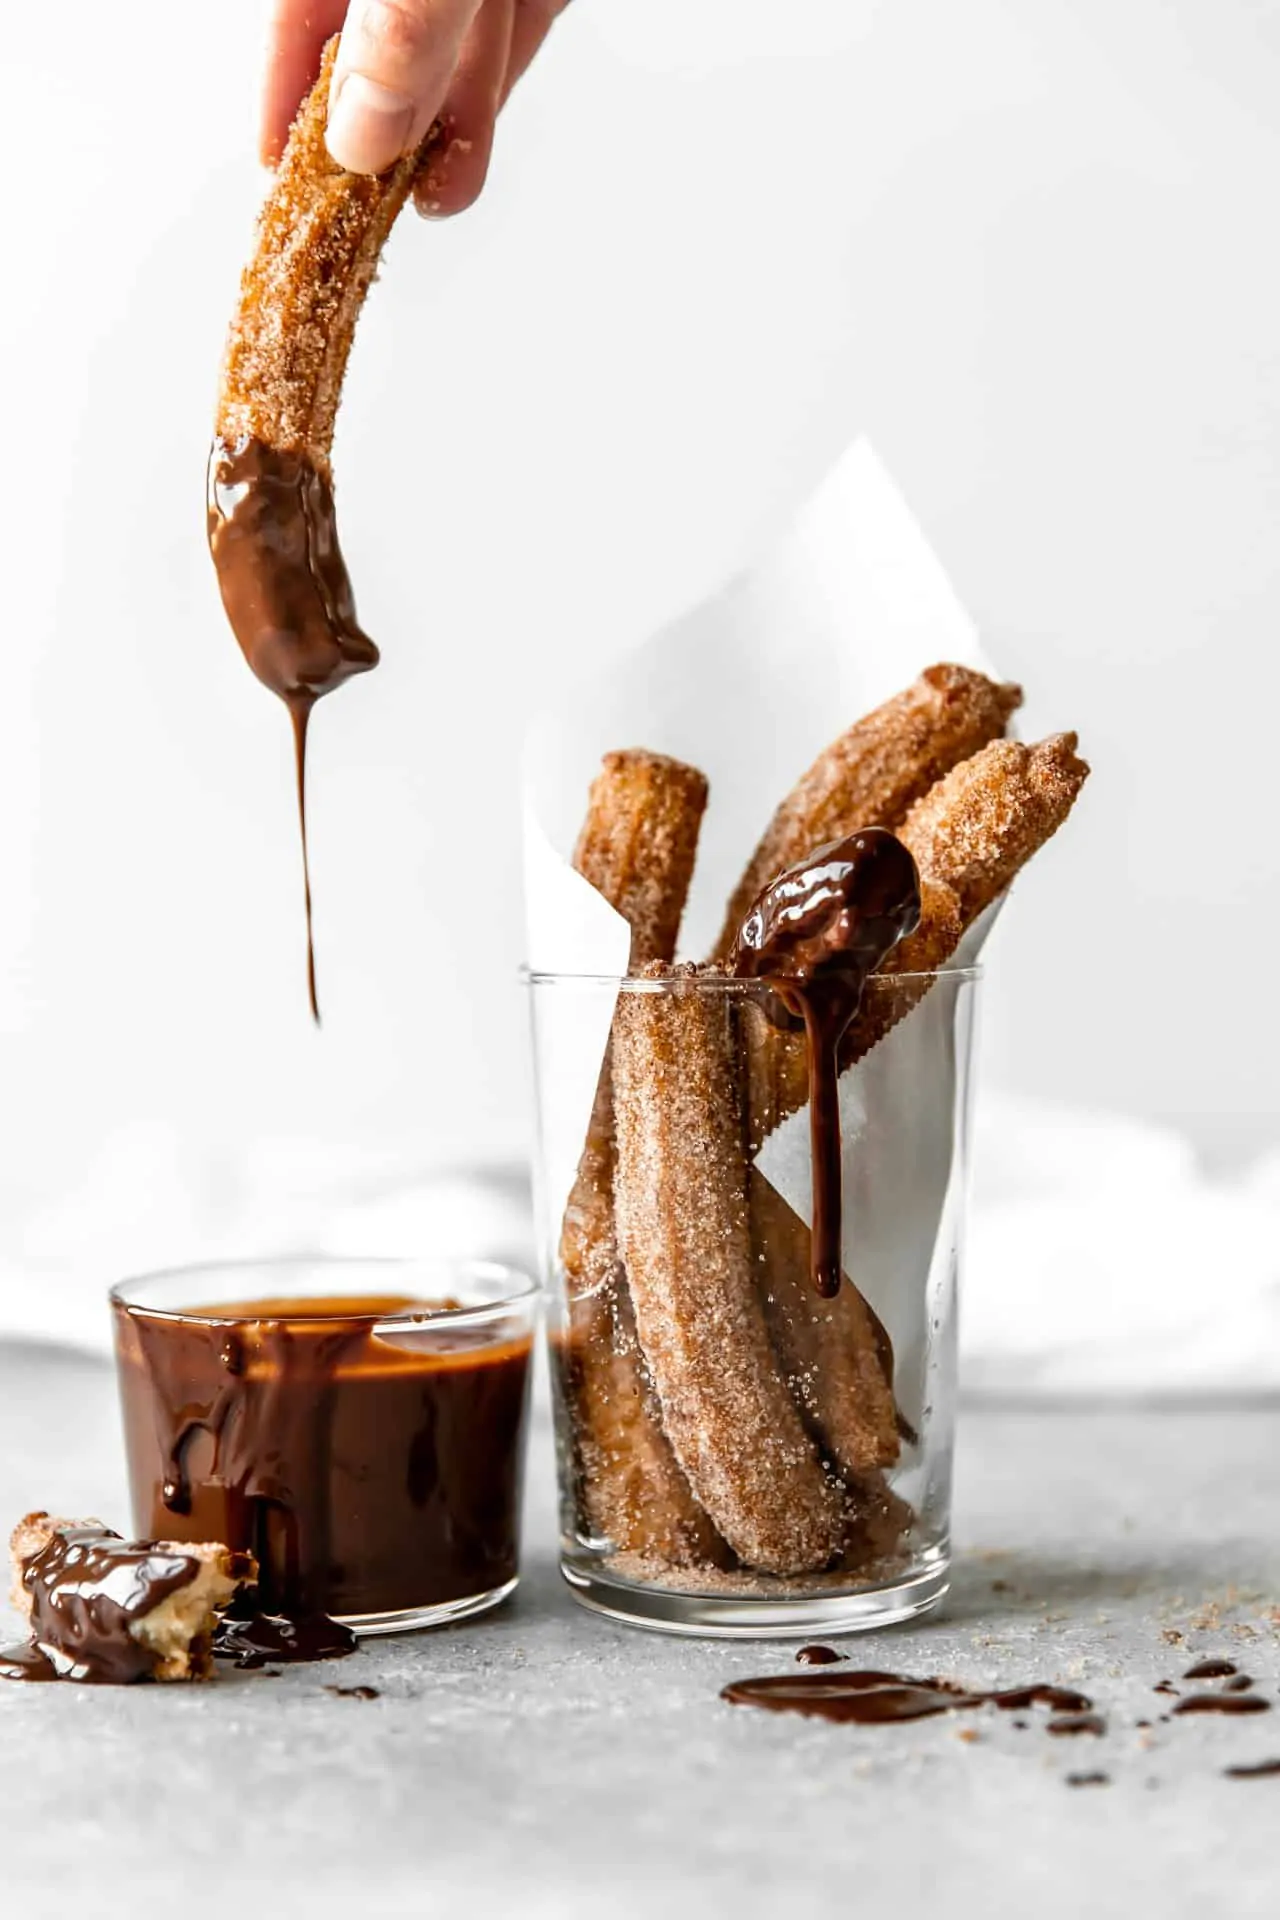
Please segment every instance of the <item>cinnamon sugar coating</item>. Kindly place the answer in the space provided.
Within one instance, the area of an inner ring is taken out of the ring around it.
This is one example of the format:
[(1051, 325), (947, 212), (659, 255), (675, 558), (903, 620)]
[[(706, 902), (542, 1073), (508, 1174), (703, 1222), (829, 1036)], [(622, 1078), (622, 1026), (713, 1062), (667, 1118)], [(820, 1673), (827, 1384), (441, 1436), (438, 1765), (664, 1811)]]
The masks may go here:
[(663, 1425), (695, 1496), (742, 1562), (775, 1574), (804, 1574), (823, 1569), (841, 1549), (845, 1520), (844, 1490), (826, 1473), (781, 1373), (753, 1278), (743, 1146), (727, 1008), (721, 996), (701, 992), (693, 970), (659, 993), (623, 992), (613, 1034), (613, 1079), (618, 1158), (615, 1182), (617, 1232), (641, 1345), (661, 1403)]
[(418, 175), (442, 140), (445, 132), (437, 122), (417, 151), (377, 178), (348, 173), (331, 160), (325, 142), (329, 90), (338, 43), (336, 35), (327, 45), (318, 79), (302, 105), (259, 220), (255, 249), (242, 277), (239, 301), (224, 354), (215, 420), (216, 437), (230, 446), (247, 438), (304, 457), (327, 479), (335, 421), (356, 323), (384, 245)]
[[(578, 1496), (589, 1528), (622, 1550), (660, 1556), (676, 1564), (722, 1564), (726, 1549), (696, 1501), (663, 1430), (657, 1402), (638, 1342), (614, 1225), (614, 1134), (610, 1063), (606, 1058), (579, 1167), (562, 1226), (560, 1253), (568, 1299), (569, 1326), (558, 1344), (559, 1384), (571, 1437)], [(592, 789), (574, 857), (575, 867), (631, 925), (631, 964), (672, 959), (694, 865), (708, 782), (698, 770), (644, 749), (607, 754)]]
[(779, 874), (823, 845), (869, 825), (896, 828), (916, 801), (947, 771), (1004, 732), (1010, 716), (1022, 700), (1021, 688), (996, 683), (972, 669), (945, 663), (928, 668), (913, 685), (858, 721), (824, 751), (779, 806), (731, 898), (714, 956), (723, 959), (731, 952), (739, 927), (757, 897)]
[(1060, 733), (1031, 746), (1014, 741), (995, 741), (937, 782), (909, 814), (898, 835), (914, 856), (922, 875), (942, 880), (956, 894), (966, 926), (1007, 889), (1020, 869), (1065, 820), (1090, 770), (1077, 754), (1078, 739), (1075, 733)]
[(922, 877), (922, 917), (917, 931), (899, 944), (873, 979), (841, 1049), (842, 1067), (862, 1057), (916, 1005), (933, 982), (927, 976), (950, 961), (964, 931), (1009, 888), (1018, 873), (1065, 821), (1089, 774), (1088, 765), (1076, 755), (1077, 735), (1064, 732), (1031, 746), (1009, 741), (995, 741), (947, 775), (910, 814), (898, 833), (915, 857)]

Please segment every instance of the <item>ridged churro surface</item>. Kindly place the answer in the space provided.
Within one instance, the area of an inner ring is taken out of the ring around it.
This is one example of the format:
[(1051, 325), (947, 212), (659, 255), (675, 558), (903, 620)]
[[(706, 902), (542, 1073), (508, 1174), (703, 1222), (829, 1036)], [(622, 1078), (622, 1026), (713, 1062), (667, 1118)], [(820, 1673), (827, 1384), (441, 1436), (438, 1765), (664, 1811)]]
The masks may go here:
[(1021, 688), (994, 682), (972, 669), (945, 663), (928, 668), (913, 685), (858, 721), (823, 752), (778, 807), (731, 898), (715, 953), (721, 959), (730, 953), (743, 920), (758, 895), (782, 872), (826, 843), (873, 824), (894, 829), (941, 775), (1004, 732), (1009, 718), (1021, 701)]

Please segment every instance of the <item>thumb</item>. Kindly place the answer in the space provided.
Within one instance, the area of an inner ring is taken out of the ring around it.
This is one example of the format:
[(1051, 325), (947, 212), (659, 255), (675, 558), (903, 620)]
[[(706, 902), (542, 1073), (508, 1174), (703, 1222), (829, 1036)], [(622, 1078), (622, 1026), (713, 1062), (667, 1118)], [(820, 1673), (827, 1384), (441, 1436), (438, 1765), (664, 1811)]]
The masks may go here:
[(480, 8), (481, 0), (354, 0), (342, 33), (331, 90), (326, 144), (333, 158), (347, 170), (365, 174), (382, 173), (421, 141), (444, 100), (466, 34)]

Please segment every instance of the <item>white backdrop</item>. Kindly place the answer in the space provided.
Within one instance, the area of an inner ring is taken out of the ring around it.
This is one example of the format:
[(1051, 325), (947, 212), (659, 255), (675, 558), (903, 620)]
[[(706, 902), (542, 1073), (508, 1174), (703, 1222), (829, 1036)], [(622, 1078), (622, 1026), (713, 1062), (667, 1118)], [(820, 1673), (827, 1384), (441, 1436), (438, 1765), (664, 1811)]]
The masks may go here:
[(314, 728), (313, 845), (324, 1034), (307, 1024), (286, 724), (225, 631), (203, 542), (202, 475), (215, 365), (262, 184), (251, 155), (258, 5), (63, 0), (52, 45), (44, 8), (5, 21), (0, 152), (6, 178), (3, 519), (5, 663), (0, 718), (0, 1254), (76, 1193), (111, 1194), (117, 1164), (168, 1179), (175, 1152), (229, 1178), (247, 1142), (305, 1141), (462, 1158), (518, 1153), (525, 1129), (515, 753), (527, 711), (602, 650), (623, 647), (750, 557), (857, 430), (870, 432), (1006, 670), (1034, 687), (1029, 727), (1078, 726), (1096, 771), (1078, 817), (1007, 916), (987, 1011), (989, 1075), (1008, 1088), (1174, 1119), (1223, 1160), (1276, 1140), (1280, 1028), (1266, 1002), (1280, 922), (1273, 718), (1280, 696), (1280, 263), (1273, 240), (1280, 161), (1280, 7), (1265, 0), (967, 0), (578, 0), (508, 114), (487, 199), (455, 226), (403, 224), (360, 332), (337, 452), (345, 545), (383, 668), (321, 709)]

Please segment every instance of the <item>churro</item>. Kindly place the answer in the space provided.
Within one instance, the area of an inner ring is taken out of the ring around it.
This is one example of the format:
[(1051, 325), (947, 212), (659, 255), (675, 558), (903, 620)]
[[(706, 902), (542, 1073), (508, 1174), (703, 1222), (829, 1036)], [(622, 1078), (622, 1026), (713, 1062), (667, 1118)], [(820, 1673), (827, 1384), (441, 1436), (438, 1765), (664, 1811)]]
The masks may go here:
[(732, 895), (714, 956), (727, 959), (753, 901), (779, 874), (821, 846), (872, 824), (895, 829), (912, 807), (943, 774), (1004, 732), (1010, 716), (1021, 702), (1021, 688), (994, 682), (974, 670), (945, 662), (928, 668), (913, 685), (864, 717), (827, 747), (778, 807)]
[[(721, 1563), (726, 1550), (695, 1498), (663, 1431), (657, 1403), (638, 1344), (614, 1227), (614, 1135), (609, 1056), (605, 1058), (585, 1146), (562, 1226), (560, 1253), (566, 1286), (569, 1325), (559, 1345), (560, 1377), (580, 1504), (589, 1528), (620, 1550), (659, 1557), (674, 1564)], [(665, 756), (639, 750), (607, 754), (592, 787), (573, 865), (631, 925), (631, 965), (672, 959), (693, 869), (708, 783), (700, 772)]]
[(126, 1541), (96, 1520), (56, 1519), (35, 1511), (18, 1523), (11, 1536), (12, 1576), (11, 1601), (29, 1625), (33, 1644), (18, 1661), (10, 1660), (11, 1677), (73, 1679), (121, 1683), (145, 1679), (173, 1681), (205, 1678), (212, 1672), (211, 1641), (217, 1612), (230, 1601), (240, 1583), (257, 1577), (253, 1558), (218, 1544)]
[(347, 172), (330, 157), (325, 141), (330, 86), (338, 44), (337, 35), (325, 47), (320, 74), (301, 107), (260, 218), (256, 250), (243, 275), (239, 303), (225, 351), (216, 414), (216, 433), (228, 446), (249, 439), (303, 457), (326, 478), (344, 375), (360, 310), (375, 275), (381, 252), (419, 172), (443, 132), (437, 122), (420, 147), (377, 178)]
[[(701, 991), (692, 970), (650, 992), (633, 990), (621, 995), (613, 1033), (613, 1083), (617, 1145), (615, 1196), (618, 1239), (642, 1348), (657, 1392), (665, 1430), (695, 1496), (743, 1563), (764, 1572), (799, 1575), (825, 1568), (841, 1548), (845, 1521), (844, 1491), (826, 1473), (779, 1370), (752, 1275), (744, 1155), (725, 1007)], [(662, 967), (642, 970), (661, 982)]]
[(916, 1005), (932, 984), (931, 974), (951, 959), (963, 933), (1009, 888), (1019, 872), (1065, 821), (1090, 771), (1077, 754), (1077, 735), (1063, 732), (1031, 745), (997, 740), (950, 772), (915, 808), (898, 831), (923, 876), (921, 925), (889, 955), (848, 1031), (841, 1050), (842, 1068), (860, 1059)]
[(348, 174), (330, 158), (325, 142), (329, 89), (337, 47), (336, 36), (326, 48), (319, 78), (302, 105), (259, 221), (256, 248), (244, 274), (221, 368), (208, 481), (208, 535), (227, 615), (252, 671), (286, 701), (314, 700), (349, 676), (377, 664), (378, 650), (357, 624), (352, 590), (336, 534), (330, 454), (339, 400), (357, 320), (391, 229), (441, 129), (434, 126), (421, 147), (379, 178)]

